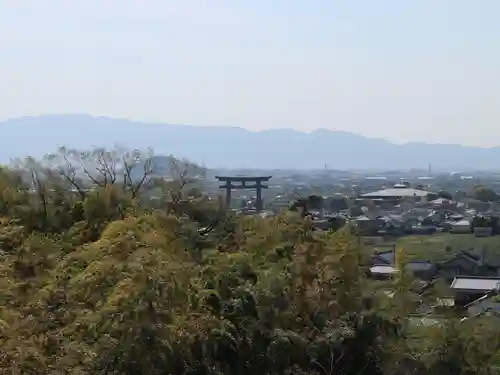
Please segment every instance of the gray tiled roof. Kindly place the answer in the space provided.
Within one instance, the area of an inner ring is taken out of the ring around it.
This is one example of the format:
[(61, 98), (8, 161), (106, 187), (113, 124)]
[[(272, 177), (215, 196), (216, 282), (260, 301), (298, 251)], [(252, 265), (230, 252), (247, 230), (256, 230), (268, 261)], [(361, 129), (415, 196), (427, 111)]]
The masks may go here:
[(489, 278), (471, 277), (467, 277), (456, 277), (451, 285), (451, 289), (460, 290), (470, 290), (485, 291), (489, 291), (500, 288), (500, 278)]
[(413, 261), (408, 263), (404, 266), (409, 270), (414, 271), (427, 271), (432, 269), (433, 268), (433, 264), (429, 262), (425, 261)]
[(385, 251), (382, 251), (374, 254), (374, 259), (380, 259), (383, 263), (394, 264), (395, 260), (395, 257), (394, 250), (389, 250)]

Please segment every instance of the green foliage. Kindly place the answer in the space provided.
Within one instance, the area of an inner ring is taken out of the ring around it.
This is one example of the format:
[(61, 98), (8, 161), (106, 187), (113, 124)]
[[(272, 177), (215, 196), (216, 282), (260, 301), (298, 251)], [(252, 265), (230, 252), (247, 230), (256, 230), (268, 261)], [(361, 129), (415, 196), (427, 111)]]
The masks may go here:
[(439, 198), (438, 194), (430, 192), (429, 192), (426, 197), (427, 201), (431, 201), (435, 200)]
[(479, 185), (474, 188), (472, 195), (475, 199), (485, 202), (497, 202), (500, 200), (500, 196), (493, 190), (484, 186), (480, 185)]
[(447, 191), (439, 191), (437, 194), (439, 198), (447, 199), (448, 200), (452, 200), (453, 198), (451, 193)]
[[(499, 338), (497, 325), (488, 319), (469, 322), (461, 329), (455, 329), (456, 318), (449, 318), (449, 327), (414, 331), (407, 323), (407, 315), (416, 309), (419, 300), (411, 293), (412, 281), (402, 273), (393, 286), (396, 295), (390, 300), (366, 277), (367, 254), (349, 226), (326, 232), (313, 231), (312, 221), (292, 212), (269, 218), (232, 216), (224, 211), (222, 203), (205, 198), (201, 192), (183, 191), (185, 174), (174, 183), (159, 185), (164, 194), (159, 204), (151, 206), (145, 198), (148, 187), (145, 183), (135, 192), (136, 181), (125, 187), (112, 177), (120, 173), (101, 170), (107, 176), (98, 181), (86, 160), (85, 168), (97, 183), (90, 191), (67, 168), (58, 174), (31, 161), (28, 182), (17, 177), (26, 170), (1, 170), (0, 197), (3, 212), (0, 221), (0, 373), (11, 374), (274, 374), (398, 374), (417, 373), (444, 374), (449, 367), (459, 374), (484, 373), (495, 364)], [(101, 150), (90, 153), (110, 164), (122, 156)], [(94, 168), (105, 168), (96, 161)]]

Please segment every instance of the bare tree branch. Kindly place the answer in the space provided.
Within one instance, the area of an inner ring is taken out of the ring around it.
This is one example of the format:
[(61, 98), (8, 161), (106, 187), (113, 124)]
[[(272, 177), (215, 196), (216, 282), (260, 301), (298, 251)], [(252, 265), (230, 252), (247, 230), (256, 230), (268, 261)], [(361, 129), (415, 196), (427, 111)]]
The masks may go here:
[(57, 154), (51, 154), (46, 156), (45, 160), (50, 163), (48, 166), (56, 170), (59, 175), (67, 182), (68, 182), (69, 186), (76, 190), (82, 199), (86, 198), (86, 193), (78, 176), (77, 170), (75, 166), (75, 162), (70, 160), (74, 152), (66, 150), (65, 148), (60, 148)]
[[(151, 149), (146, 156), (137, 150), (135, 150), (129, 153), (124, 153), (122, 157), (122, 161), (124, 173), (124, 184), (123, 186), (124, 190), (131, 192), (132, 198), (136, 198), (140, 191), (153, 174), (154, 173), (153, 166), (153, 157)], [(134, 173), (139, 165), (142, 165), (142, 170), (140, 176), (134, 176)]]

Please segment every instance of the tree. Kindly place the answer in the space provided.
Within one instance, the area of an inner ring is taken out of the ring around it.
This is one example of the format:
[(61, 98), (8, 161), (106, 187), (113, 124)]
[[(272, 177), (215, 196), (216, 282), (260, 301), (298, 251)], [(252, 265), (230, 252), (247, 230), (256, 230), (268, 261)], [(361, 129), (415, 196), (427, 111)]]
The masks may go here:
[(120, 186), (123, 191), (129, 193), (133, 199), (138, 195), (141, 189), (148, 185), (154, 172), (153, 164), (154, 156), (151, 150), (146, 153), (136, 150), (131, 151), (118, 147), (110, 151), (102, 148), (95, 148), (89, 151), (69, 150), (65, 148), (61, 148), (58, 153), (47, 155), (45, 159), (52, 169), (55, 169), (68, 184), (70, 188), (84, 197), (89, 186), (104, 188), (114, 185)]
[(474, 188), (473, 193), (473, 197), (478, 200), (485, 202), (497, 202), (500, 200), (500, 196), (493, 190), (484, 186), (479, 185)]
[(451, 194), (447, 191), (439, 191), (437, 194), (439, 198), (442, 198), (448, 200), (452, 200), (453, 198)]
[[(187, 162), (178, 161), (169, 179), (157, 179), (153, 172), (143, 181), (123, 166), (123, 154), (100, 151), (95, 153), (77, 153), (74, 160), (64, 153), (47, 161), (26, 160), (15, 169), (0, 169), (0, 337), (1, 343), (0, 374), (114, 374), (127, 375), (156, 374), (343, 374), (347, 375), (442, 374), (451, 369), (460, 374), (487, 373), (495, 363), (499, 340), (498, 324), (494, 317), (486, 316), (461, 323), (456, 316), (447, 317), (449, 324), (427, 329), (414, 328), (408, 316), (416, 312), (421, 301), (432, 298), (403, 270), (390, 285), (393, 295), (389, 296), (383, 286), (367, 278), (368, 253), (349, 224), (339, 226), (336, 231), (315, 231), (312, 218), (290, 211), (268, 218), (236, 216), (225, 210), (222, 200), (210, 199), (202, 191), (192, 192), (197, 185), (196, 174)], [(161, 189), (160, 204), (150, 204), (153, 189)], [(146, 173), (141, 159), (136, 162), (141, 177)]]
[(427, 201), (433, 201), (439, 198), (439, 195), (435, 193), (429, 192), (431, 193), (428, 193), (426, 197)]
[(325, 201), (326, 208), (327, 208), (333, 212), (337, 212), (347, 210), (349, 207), (349, 203), (347, 198), (343, 196), (332, 196), (334, 197), (330, 197), (326, 198), (326, 203)]

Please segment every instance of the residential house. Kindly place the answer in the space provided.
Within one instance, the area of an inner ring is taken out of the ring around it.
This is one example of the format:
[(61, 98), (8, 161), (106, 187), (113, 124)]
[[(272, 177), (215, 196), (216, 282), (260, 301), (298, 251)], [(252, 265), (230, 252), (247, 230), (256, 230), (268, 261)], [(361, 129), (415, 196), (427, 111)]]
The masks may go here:
[(375, 279), (382, 280), (386, 279), (390, 279), (393, 275), (397, 273), (398, 271), (395, 266), (389, 265), (376, 265), (371, 267), (370, 266), (369, 272), (370, 276)]
[(450, 282), (458, 276), (483, 276), (483, 277), (500, 275), (500, 257), (490, 253), (484, 249), (480, 251), (462, 251), (457, 254), (451, 259), (439, 265), (438, 270), (439, 276)]
[(369, 236), (376, 235), (378, 231), (380, 228), (380, 223), (377, 219), (373, 219), (367, 216), (361, 216), (355, 219), (355, 223), (359, 231), (360, 235)]
[(464, 306), (500, 288), (500, 277), (489, 277), (467, 276), (460, 276), (455, 278), (451, 284), (450, 289), (454, 292), (455, 306)]
[(379, 222), (379, 226), (378, 235), (388, 235), (397, 236), (405, 234), (406, 228), (406, 224), (402, 221), (400, 217), (395, 215), (386, 215), (377, 217), (377, 221)]
[(451, 227), (450, 231), (451, 233), (460, 234), (470, 234), (471, 232), (471, 221), (466, 219), (464, 219), (456, 222), (452, 222), (450, 223)]
[(419, 225), (414, 225), (410, 227), (407, 231), (407, 233), (415, 235), (430, 235), (436, 232), (437, 231), (437, 227), (436, 226), (417, 224)]
[(412, 274), (415, 277), (421, 280), (428, 281), (434, 279), (437, 274), (437, 267), (434, 263), (427, 261), (410, 261), (405, 264), (405, 270)]
[[(394, 249), (378, 252), (372, 256), (372, 267), (370, 270), (370, 274), (377, 278), (389, 278), (396, 272), (395, 263), (395, 254)], [(429, 261), (425, 261), (413, 260), (415, 261), (406, 262), (404, 266), (405, 270), (420, 280), (427, 281), (434, 279), (437, 274), (437, 265)]]
[(443, 198), (439, 198), (437, 199), (429, 202), (429, 206), (436, 210), (451, 210), (456, 209), (457, 205), (457, 201), (448, 200)]
[(375, 253), (372, 257), (372, 264), (373, 266), (380, 265), (394, 265), (395, 263), (395, 254), (394, 249), (389, 249), (391, 250), (382, 251)]
[(487, 237), (492, 236), (493, 232), (493, 228), (491, 227), (474, 227), (474, 229), (473, 231), (475, 236), (478, 237)]

